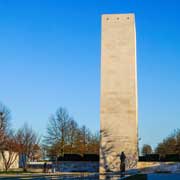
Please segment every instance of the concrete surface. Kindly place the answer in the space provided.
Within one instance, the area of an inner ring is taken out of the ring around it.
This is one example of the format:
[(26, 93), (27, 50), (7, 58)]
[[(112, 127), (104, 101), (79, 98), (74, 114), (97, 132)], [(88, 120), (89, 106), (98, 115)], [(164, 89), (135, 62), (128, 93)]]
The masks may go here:
[(102, 15), (102, 38), (101, 61), (101, 112), (100, 116), (101, 120), (101, 135), (100, 158), (100, 171), (101, 173), (109, 171), (119, 171), (120, 164), (119, 155), (123, 150), (127, 157), (126, 162), (127, 168), (132, 168), (136, 167), (138, 157), (137, 150), (138, 139), (137, 124), (137, 86), (136, 63), (136, 45), (135, 22), (133, 14), (115, 14), (111, 15)]

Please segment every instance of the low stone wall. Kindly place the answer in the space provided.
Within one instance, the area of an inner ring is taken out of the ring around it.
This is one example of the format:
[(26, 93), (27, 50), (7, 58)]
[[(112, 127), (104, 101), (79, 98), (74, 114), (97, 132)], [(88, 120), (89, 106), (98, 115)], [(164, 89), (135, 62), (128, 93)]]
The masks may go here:
[(97, 162), (77, 162), (66, 161), (58, 163), (58, 167), (57, 170), (61, 172), (98, 172), (99, 170), (99, 163)]
[[(54, 172), (53, 171), (55, 170), (57, 172), (98, 172), (99, 170), (99, 162), (80, 161), (62, 161), (57, 163), (49, 162), (47, 163), (47, 167), (48, 171)], [(29, 164), (28, 162), (28, 167), (32, 169), (43, 169), (44, 165), (44, 162), (30, 162)]]
[(180, 172), (180, 163), (178, 162), (179, 163), (173, 162), (138, 162), (138, 168), (141, 172), (146, 173), (162, 172), (170, 172), (174, 173), (176, 172)]
[(160, 164), (160, 162), (138, 162), (137, 167), (139, 169), (152, 167), (161, 165)]

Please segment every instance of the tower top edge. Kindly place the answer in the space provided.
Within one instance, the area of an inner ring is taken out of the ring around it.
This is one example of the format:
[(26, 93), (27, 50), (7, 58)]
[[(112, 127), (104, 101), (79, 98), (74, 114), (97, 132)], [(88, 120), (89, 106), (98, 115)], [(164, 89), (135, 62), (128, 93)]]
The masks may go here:
[(127, 23), (134, 23), (135, 25), (135, 14), (131, 13), (127, 13), (129, 14), (104, 14), (101, 16), (102, 22), (106, 24), (106, 23), (110, 24), (108, 22), (114, 23), (118, 22), (118, 21), (122, 23), (122, 22)]
[(106, 17), (104, 18), (111, 17), (118, 17), (116, 16), (123, 17), (128, 17), (126, 16), (131, 17), (133, 17), (134, 19), (135, 15), (134, 13), (127, 13), (125, 14), (102, 14), (101, 16), (102, 18)]

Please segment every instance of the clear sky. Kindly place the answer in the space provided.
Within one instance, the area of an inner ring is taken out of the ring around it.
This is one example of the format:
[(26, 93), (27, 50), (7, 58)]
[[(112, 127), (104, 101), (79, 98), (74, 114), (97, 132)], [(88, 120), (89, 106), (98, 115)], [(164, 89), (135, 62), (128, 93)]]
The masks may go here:
[(114, 13), (125, 13), (134, 12), (136, 16), (137, 42), (138, 80), (139, 112), (139, 134), (141, 138), (141, 144), (148, 143), (154, 146), (175, 129), (180, 127), (180, 35), (180, 0), (62, 0), (0, 0), (0, 101), (7, 105), (12, 111), (12, 125), (16, 128), (20, 127), (24, 122), (27, 122), (42, 135), (45, 131), (49, 117), (60, 106), (66, 107), (78, 123), (87, 125), (93, 131), (99, 130), (100, 78), (100, 48), (101, 14)]

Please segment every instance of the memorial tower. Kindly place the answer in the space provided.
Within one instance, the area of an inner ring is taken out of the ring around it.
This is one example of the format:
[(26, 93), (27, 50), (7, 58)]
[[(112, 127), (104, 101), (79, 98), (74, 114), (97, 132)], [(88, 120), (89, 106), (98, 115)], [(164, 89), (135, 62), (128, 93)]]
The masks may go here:
[(101, 64), (101, 111), (100, 115), (101, 121), (101, 133), (100, 156), (100, 172), (115, 171), (120, 171), (120, 164), (119, 155), (123, 150), (126, 155), (126, 168), (132, 168), (136, 166), (138, 157), (138, 144), (137, 111), (137, 88), (136, 55), (136, 42), (135, 21), (134, 14), (112, 14), (110, 15), (103, 15), (102, 19)]

